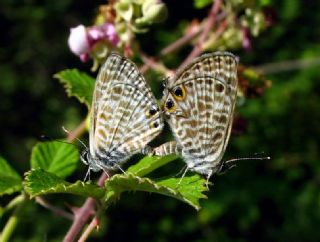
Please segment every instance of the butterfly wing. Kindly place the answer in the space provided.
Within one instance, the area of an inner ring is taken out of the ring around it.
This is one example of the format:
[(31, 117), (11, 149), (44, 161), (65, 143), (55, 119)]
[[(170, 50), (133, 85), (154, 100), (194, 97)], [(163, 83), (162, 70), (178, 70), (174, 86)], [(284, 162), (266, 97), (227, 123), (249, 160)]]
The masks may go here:
[(194, 60), (192, 63), (178, 71), (175, 79), (169, 80), (167, 84), (167, 92), (164, 101), (165, 113), (169, 115), (169, 123), (176, 139), (178, 144), (182, 147), (182, 155), (190, 167), (195, 167), (205, 165), (202, 163), (210, 163), (210, 167), (215, 167), (221, 160), (225, 150), (230, 135), (233, 117), (233, 113), (235, 104), (237, 87), (237, 63), (234, 55), (227, 52), (214, 52), (216, 53), (206, 54)]
[(155, 98), (145, 80), (136, 66), (129, 60), (116, 54), (111, 54), (101, 68), (97, 78), (92, 107), (91, 119), (90, 142), (90, 152), (92, 156), (99, 158), (103, 164), (101, 166), (109, 168), (115, 164), (119, 165), (126, 160), (132, 155), (138, 152), (142, 149), (156, 136), (160, 133), (163, 126), (163, 122)]

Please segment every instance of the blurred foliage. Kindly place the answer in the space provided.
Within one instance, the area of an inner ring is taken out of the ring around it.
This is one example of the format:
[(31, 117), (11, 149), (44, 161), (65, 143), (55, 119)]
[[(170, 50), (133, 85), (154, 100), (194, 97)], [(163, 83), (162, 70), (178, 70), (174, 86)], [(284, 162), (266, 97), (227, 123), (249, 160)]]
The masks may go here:
[[(240, 135), (231, 137), (225, 158), (253, 156), (255, 152), (263, 152), (273, 158), (269, 161), (243, 161), (225, 175), (213, 178), (214, 186), (207, 195), (209, 199), (201, 203), (203, 209), (197, 212), (186, 204), (154, 194), (149, 196), (145, 193), (123, 194), (120, 202), (112, 206), (101, 222), (101, 229), (88, 241), (198, 241), (320, 241), (320, 205), (320, 160), (319, 156), (320, 118), (320, 80), (318, 67), (305, 68), (265, 76), (272, 81), (272, 86), (259, 99), (248, 99), (238, 104), (237, 111), (245, 120), (246, 130)], [(56, 73), (67, 68), (78, 68), (88, 72), (90, 64), (85, 65), (69, 52), (66, 42), (70, 27), (84, 22), (89, 25), (98, 10), (97, 6), (105, 1), (23, 1), (3, 0), (1, 4), (0, 13), (2, 36), (0, 43), (1, 76), (0, 87), (0, 121), (2, 129), (0, 144), (0, 153), (20, 174), (29, 169), (27, 162), (32, 148), (42, 134), (58, 138), (64, 136), (61, 125), (71, 130), (77, 126), (86, 115), (86, 107), (66, 95), (62, 87), (52, 76)], [(319, 1), (286, 0), (282, 1), (260, 0), (259, 3), (267, 6), (266, 10), (274, 15), (273, 25), (253, 41), (251, 52), (238, 51), (242, 64), (255, 66), (267, 63), (295, 59), (318, 58), (320, 54), (320, 15), (315, 12), (320, 6)], [(185, 1), (183, 7), (176, 1), (167, 1), (168, 19), (146, 35), (137, 36), (145, 52), (152, 55), (177, 38), (183, 31), (188, 22), (195, 18), (202, 19), (208, 13), (207, 1), (197, 1), (199, 9), (195, 8), (192, 1)], [(28, 216), (22, 218), (12, 241), (60, 241), (71, 222), (33, 203), (27, 203), (26, 208)], [(84, 199), (65, 195), (51, 195), (46, 198), (56, 206), (64, 207), (68, 204), (82, 205)], [(165, 56), (166, 61), (172, 66), (178, 66), (190, 49), (186, 48), (177, 54)], [(147, 77), (154, 90), (160, 92), (158, 77), (154, 74)], [(166, 168), (178, 172), (184, 163), (177, 161)], [(78, 177), (84, 176), (86, 167), (78, 168)], [(2, 197), (1, 206), (5, 206), (11, 197)], [(5, 212), (0, 223), (1, 228), (8, 218)]]

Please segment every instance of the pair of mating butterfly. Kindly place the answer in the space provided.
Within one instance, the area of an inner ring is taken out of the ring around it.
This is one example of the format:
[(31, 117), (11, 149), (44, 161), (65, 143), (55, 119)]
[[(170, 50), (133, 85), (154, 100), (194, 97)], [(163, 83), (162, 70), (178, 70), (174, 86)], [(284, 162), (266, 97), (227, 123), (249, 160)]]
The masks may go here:
[[(176, 78), (166, 79), (163, 97), (163, 110), (160, 111), (155, 98), (144, 78), (140, 73), (136, 65), (129, 60), (116, 54), (111, 54), (101, 68), (96, 81), (91, 111), (90, 143), (89, 148), (83, 151), (80, 159), (89, 166), (89, 171), (110, 170), (121, 169), (121, 165), (135, 153), (149, 153), (162, 156), (172, 153), (181, 154), (187, 165), (187, 169), (205, 175), (209, 178), (212, 174), (220, 172), (224, 164), (221, 160), (226, 148), (231, 132), (237, 89), (237, 61), (233, 54), (226, 52), (217, 52), (203, 55), (185, 67), (177, 71)], [(164, 125), (163, 116), (167, 119), (176, 140), (172, 141), (153, 149), (147, 144), (160, 133)]]

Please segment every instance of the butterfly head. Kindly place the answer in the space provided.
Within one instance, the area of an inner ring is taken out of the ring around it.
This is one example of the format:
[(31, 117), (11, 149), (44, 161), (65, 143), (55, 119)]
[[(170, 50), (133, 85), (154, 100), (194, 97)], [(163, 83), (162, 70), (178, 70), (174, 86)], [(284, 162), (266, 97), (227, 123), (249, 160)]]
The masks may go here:
[(81, 160), (84, 164), (89, 165), (90, 161), (90, 153), (88, 148), (85, 149), (81, 152), (80, 157)]
[(96, 172), (100, 170), (102, 170), (100, 169), (102, 168), (97, 165), (98, 164), (96, 160), (92, 157), (88, 148), (87, 148), (83, 150), (80, 155), (80, 158), (83, 163), (89, 166), (89, 169), (94, 171)]

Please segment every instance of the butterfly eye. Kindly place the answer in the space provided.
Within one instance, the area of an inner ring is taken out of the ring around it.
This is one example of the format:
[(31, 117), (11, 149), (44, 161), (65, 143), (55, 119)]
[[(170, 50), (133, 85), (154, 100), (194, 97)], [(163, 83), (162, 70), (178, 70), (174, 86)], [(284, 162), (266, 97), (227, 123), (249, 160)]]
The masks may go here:
[(174, 112), (176, 110), (176, 106), (172, 99), (169, 98), (166, 102), (165, 105), (165, 109), (170, 112)]
[(178, 87), (173, 90), (174, 97), (178, 100), (183, 100), (185, 98), (186, 94), (185, 89), (182, 87)]

